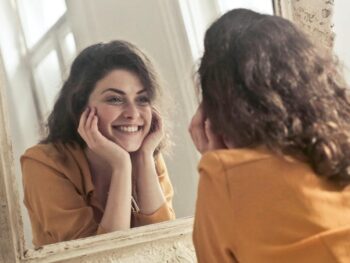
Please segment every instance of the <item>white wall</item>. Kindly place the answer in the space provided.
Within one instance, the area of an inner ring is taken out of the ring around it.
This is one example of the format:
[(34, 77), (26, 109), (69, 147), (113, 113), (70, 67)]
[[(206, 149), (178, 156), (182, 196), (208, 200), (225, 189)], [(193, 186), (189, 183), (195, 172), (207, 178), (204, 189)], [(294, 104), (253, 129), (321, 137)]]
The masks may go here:
[[(23, 197), (21, 174), (19, 160), (25, 149), (38, 142), (39, 138), (39, 120), (35, 108), (33, 93), (30, 85), (32, 81), (30, 73), (26, 62), (21, 55), (21, 51), (23, 47), (23, 43), (18, 34), (19, 29), (16, 15), (9, 1), (5, 0), (0, 0), (0, 23), (1, 27), (0, 42), (0, 50), (5, 68), (7, 83), (6, 92), (8, 100), (7, 103), (11, 130), (13, 155), (15, 166), (15, 171), (17, 178), (20, 201), (22, 201)], [(24, 233), (27, 245), (31, 245), (31, 229), (28, 214), (22, 202), (21, 209), (23, 217)]]
[(346, 78), (348, 83), (350, 83), (350, 36), (349, 32), (350, 20), (350, 12), (349, 14), (350, 6), (350, 2), (347, 0), (335, 0), (334, 3), (334, 13), (333, 17), (335, 37), (334, 50), (337, 55), (338, 55), (340, 60), (343, 61), (345, 68), (345, 72)]

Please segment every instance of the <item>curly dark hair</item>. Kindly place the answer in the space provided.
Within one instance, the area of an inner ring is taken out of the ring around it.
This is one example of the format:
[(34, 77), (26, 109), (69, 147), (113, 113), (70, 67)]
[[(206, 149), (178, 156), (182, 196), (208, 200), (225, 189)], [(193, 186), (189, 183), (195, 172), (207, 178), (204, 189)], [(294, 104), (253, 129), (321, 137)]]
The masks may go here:
[(306, 161), (311, 165), (317, 175), (341, 184), (350, 184), (350, 103), (347, 85), (344, 80), (341, 69), (335, 57), (329, 51), (316, 46), (308, 37), (291, 22), (281, 17), (261, 14), (245, 9), (236, 9), (228, 12), (214, 22), (206, 32), (204, 44), (205, 49), (198, 72), (202, 92), (204, 112), (211, 122), (213, 131), (232, 142), (235, 147), (256, 147), (262, 144), (277, 154), (288, 154)]
[[(80, 117), (86, 106), (89, 98), (97, 82), (113, 70), (118, 69), (125, 69), (137, 75), (140, 79), (148, 95), (153, 106), (161, 109), (160, 100), (160, 82), (153, 65), (149, 59), (144, 53), (131, 43), (124, 41), (117, 40), (107, 43), (99, 43), (88, 47), (81, 51), (72, 64), (69, 75), (62, 88), (52, 111), (48, 118), (47, 127), (47, 136), (40, 143), (54, 143), (59, 142), (71, 144), (77, 143), (84, 148), (86, 144), (77, 131)], [(157, 149), (156, 153), (165, 145), (164, 140)]]

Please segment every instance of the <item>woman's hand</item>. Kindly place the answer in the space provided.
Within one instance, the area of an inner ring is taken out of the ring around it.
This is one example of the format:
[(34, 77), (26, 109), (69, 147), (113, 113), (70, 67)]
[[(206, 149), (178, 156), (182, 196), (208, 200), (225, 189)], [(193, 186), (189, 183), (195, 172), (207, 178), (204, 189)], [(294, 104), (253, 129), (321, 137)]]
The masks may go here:
[[(106, 232), (110, 232), (120, 230), (125, 230), (130, 228), (131, 195), (132, 182), (131, 171), (131, 161), (129, 153), (118, 145), (102, 135), (98, 128), (98, 118), (95, 108), (87, 108), (81, 115), (79, 123), (78, 132), (86, 143), (90, 151), (92, 152), (94, 161), (98, 160), (99, 164), (102, 168), (103, 173), (98, 176), (98, 181), (108, 181), (108, 195), (104, 191), (105, 199), (105, 209), (100, 224)], [(111, 174), (106, 173), (105, 167), (108, 167), (107, 170), (111, 169)]]
[(154, 108), (152, 110), (152, 122), (150, 130), (146, 137), (144, 139), (142, 144), (140, 148), (137, 152), (138, 152), (152, 156), (156, 148), (157, 148), (164, 136), (163, 122), (162, 121), (160, 113)]
[(142, 214), (152, 214), (164, 204), (165, 198), (159, 182), (158, 176), (155, 165), (155, 161), (153, 155), (155, 150), (158, 146), (164, 136), (163, 123), (159, 112), (153, 107), (152, 118), (152, 122), (150, 130), (146, 137), (145, 137), (139, 150), (131, 154), (133, 179), (136, 187), (132, 190)]
[(92, 151), (104, 160), (112, 169), (117, 168), (125, 164), (125, 162), (130, 162), (130, 154), (121, 147), (115, 143), (111, 141), (101, 134), (98, 128), (98, 117), (96, 114), (96, 108), (87, 108), (81, 115), (79, 123), (78, 132), (83, 139), (86, 143), (90, 150)]
[(189, 127), (189, 131), (192, 139), (198, 151), (202, 154), (210, 150), (221, 149), (225, 149), (227, 148), (223, 141), (221, 137), (213, 133), (210, 121), (204, 115), (203, 111), (202, 104), (200, 104), (194, 116), (193, 117)]

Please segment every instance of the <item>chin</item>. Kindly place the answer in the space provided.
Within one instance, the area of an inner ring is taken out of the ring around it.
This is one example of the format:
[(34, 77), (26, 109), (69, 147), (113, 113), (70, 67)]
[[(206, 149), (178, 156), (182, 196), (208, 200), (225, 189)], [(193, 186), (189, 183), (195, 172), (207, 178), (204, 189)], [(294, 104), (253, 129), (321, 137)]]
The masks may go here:
[(133, 145), (118, 144), (120, 143), (117, 144), (124, 149), (126, 151), (130, 153), (131, 153), (135, 152), (139, 150), (141, 146), (141, 144)]
[(132, 153), (136, 152), (141, 148), (139, 147), (137, 148), (131, 148), (125, 149), (127, 152)]

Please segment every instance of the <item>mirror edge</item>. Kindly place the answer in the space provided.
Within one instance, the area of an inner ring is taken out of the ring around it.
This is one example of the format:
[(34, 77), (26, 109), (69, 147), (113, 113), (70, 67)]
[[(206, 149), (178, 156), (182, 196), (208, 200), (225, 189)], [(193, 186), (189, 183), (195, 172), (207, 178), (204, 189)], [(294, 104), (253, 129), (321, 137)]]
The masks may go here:
[(15, 174), (14, 165), (13, 154), (10, 133), (10, 125), (8, 117), (9, 116), (8, 112), (6, 90), (7, 84), (2, 56), (0, 55), (0, 134), (0, 145), (1, 149), (0, 158), (1, 156), (0, 165), (0, 237), (1, 235), (0, 244), (0, 262), (17, 262), (22, 257), (24, 248), (24, 241), (22, 220), (21, 217), (19, 197), (16, 185), (17, 185)]
[(272, 0), (273, 4), (274, 14), (291, 20), (292, 16), (291, 14), (292, 10), (292, 8), (291, 4), (292, 0), (283, 0), (285, 1), (279, 0)]
[(38, 250), (30, 249), (25, 252), (25, 262), (53, 262), (70, 260), (68, 262), (102, 262), (106, 261), (111, 262), (120, 262), (121, 259), (124, 262), (159, 262), (160, 258), (167, 262), (172, 262), (175, 258), (188, 259), (184, 262), (195, 262), (195, 254), (192, 239), (193, 217), (188, 217), (166, 222), (135, 228), (129, 230), (110, 233), (82, 239), (63, 242), (42, 247)]

